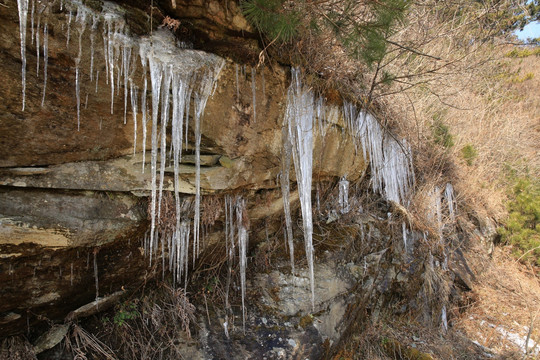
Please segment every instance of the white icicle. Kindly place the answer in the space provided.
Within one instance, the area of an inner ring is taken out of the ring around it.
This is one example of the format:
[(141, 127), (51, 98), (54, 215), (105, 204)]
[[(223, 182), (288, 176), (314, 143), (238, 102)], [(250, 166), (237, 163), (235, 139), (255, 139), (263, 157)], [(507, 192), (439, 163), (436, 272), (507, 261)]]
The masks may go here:
[(111, 90), (111, 114), (113, 114), (114, 108), (114, 92), (115, 88), (114, 81), (114, 67), (115, 63), (114, 58), (114, 50), (113, 35), (111, 27), (112, 27), (111, 21), (108, 21), (107, 26), (108, 27), (107, 32), (107, 58), (109, 75), (109, 79)]
[(41, 106), (42, 108), (44, 105), (46, 95), (47, 81), (48, 74), (47, 76), (48, 60), (48, 25), (47, 20), (44, 25), (43, 43), (44, 63), (44, 79), (43, 92)]
[(312, 308), (314, 309), (314, 300), (315, 296), (314, 289), (314, 273), (312, 236), (313, 232), (311, 198), (312, 173), (313, 155), (313, 125), (315, 104), (314, 101), (314, 96), (312, 92), (302, 88), (300, 80), (300, 70), (293, 68), (292, 75), (291, 84), (289, 88), (287, 97), (288, 101), (285, 116), (285, 120), (288, 125), (289, 135), (292, 144), (294, 161), (303, 221), (305, 249), (308, 263), (311, 289)]
[(35, 32), (34, 25), (35, 8), (35, 4), (36, 0), (32, 0), (31, 15), (31, 43), (34, 44), (34, 36)]
[(152, 122), (151, 145), (151, 178), (152, 176), (151, 185), (151, 222), (150, 245), (150, 261), (151, 263), (156, 219), (156, 197), (157, 165), (157, 149), (158, 145), (157, 136), (158, 118), (160, 94), (163, 72), (160, 63), (156, 63), (153, 56), (149, 55), (149, 63), (151, 76), (152, 90)]
[[(195, 211), (193, 227), (193, 259), (195, 260), (200, 250), (199, 238), (200, 214), (200, 123), (207, 100), (211, 93), (218, 75), (224, 63), (223, 59), (214, 56), (191, 50), (180, 50), (175, 45), (175, 39), (168, 31), (155, 31), (151, 36), (142, 38), (139, 44), (139, 52), (144, 74), (148, 64), (151, 78), (152, 111), (151, 188), (152, 196), (150, 208), (151, 218), (150, 240), (148, 246), (151, 257), (158, 243), (156, 229), (157, 219), (160, 215), (164, 182), (167, 148), (167, 132), (169, 119), (172, 124), (171, 143), (174, 171), (174, 193), (176, 204), (176, 225), (172, 234), (159, 235), (168, 242), (169, 266), (176, 281), (180, 281), (182, 274), (187, 276), (190, 229), (191, 224), (186, 214)], [(183, 205), (179, 207), (179, 165), (181, 158), (184, 118), (187, 122), (189, 115), (189, 107), (192, 90), (194, 94), (194, 110), (196, 153), (196, 186), (195, 206), (190, 202), (187, 208)], [(141, 110), (143, 114), (143, 170), (146, 138), (146, 102), (147, 84), (146, 76), (143, 80), (143, 90), (141, 96)], [(131, 76), (130, 62), (123, 59), (121, 69), (124, 79)], [(160, 147), (160, 160), (159, 193), (157, 183), (157, 153)], [(161, 130), (160, 143), (158, 145), (158, 126)], [(158, 124), (158, 119), (161, 112), (161, 125)], [(111, 77), (111, 82), (115, 79)]]
[(283, 147), (282, 150), (282, 162), (280, 182), (282, 193), (286, 230), (286, 235), (287, 243), (289, 248), (291, 271), (293, 275), (295, 274), (294, 257), (294, 242), (292, 226), (292, 222), (290, 208), (290, 194), (289, 173), (291, 164), (292, 148), (288, 133), (288, 128), (283, 125), (282, 130)]
[(98, 92), (99, 76), (99, 70), (97, 70), (96, 73), (95, 91), (96, 94)]
[(95, 39), (95, 34), (99, 22), (99, 18), (97, 16), (93, 16), (93, 21), (91, 29), (90, 38), (91, 47), (90, 50), (90, 80), (93, 81), (94, 57), (95, 49), (94, 47)]
[(384, 129), (372, 115), (363, 111), (358, 111), (354, 105), (346, 102), (343, 107), (343, 113), (347, 127), (351, 130), (357, 147), (359, 142), (361, 143), (364, 159), (369, 158), (371, 167), (372, 175), (373, 190), (383, 195), (387, 199), (407, 206), (410, 192), (414, 184), (414, 174), (410, 146), (403, 140), (399, 142), (384, 130)]
[(239, 249), (240, 267), (241, 289), (242, 304), (243, 326), (244, 334), (245, 332), (245, 323), (246, 317), (245, 304), (246, 282), (247, 251), (248, 243), (248, 234), (245, 222), (247, 217), (245, 206), (245, 200), (238, 196), (236, 203), (236, 210), (238, 233), (238, 243)]
[(67, 33), (66, 36), (67, 40), (66, 41), (66, 47), (69, 48), (70, 37), (71, 27), (72, 15), (72, 11), (70, 8), (68, 15)]
[(445, 196), (448, 206), (449, 211), (450, 219), (452, 223), (455, 223), (455, 203), (453, 187), (451, 183), (447, 183), (445, 189)]
[(256, 122), (256, 71), (255, 67), (252, 67), (251, 70), (251, 76), (252, 94), (252, 98), (253, 116), (253, 121)]
[(407, 228), (405, 222), (403, 222), (402, 225), (402, 232), (404, 247), (405, 251), (407, 251), (407, 233), (408, 235)]
[(78, 43), (78, 55), (75, 61), (76, 63), (76, 89), (77, 111), (77, 130), (80, 131), (80, 63), (82, 56), (82, 36), (84, 33), (86, 26), (86, 12), (81, 8), (77, 11), (76, 21), (79, 25), (78, 32), (79, 32)]
[(448, 329), (447, 312), (446, 307), (444, 304), (441, 311), (441, 318), (443, 330), (446, 332)]
[(20, 40), (21, 51), (22, 69), (22, 96), (23, 94), (22, 103), (22, 110), (24, 111), (25, 107), (25, 103), (26, 95), (25, 97), (26, 89), (26, 30), (27, 24), (28, 4), (28, 0), (17, 0), (19, 20)]
[(166, 131), (169, 118), (169, 93), (171, 82), (171, 68), (163, 68), (163, 78), (161, 94), (161, 134), (160, 157), (160, 168), (159, 187), (158, 210), (158, 218), (160, 218), (161, 214), (162, 195), (163, 189), (164, 178), (166, 158)]
[(146, 148), (147, 132), (147, 86), (146, 65), (146, 61), (142, 59), (143, 63), (143, 70), (144, 78), (143, 83), (144, 83), (143, 87), (143, 91), (141, 94), (141, 100), (142, 122), (143, 131), (142, 150), (142, 173), (144, 173), (145, 167)]
[(340, 211), (343, 215), (344, 214), (348, 213), (350, 209), (349, 204), (348, 197), (349, 197), (348, 193), (349, 187), (349, 181), (347, 181), (345, 176), (343, 176), (340, 181), (339, 184), (339, 195), (338, 199)]
[(40, 36), (39, 32), (40, 26), (41, 17), (41, 13), (38, 8), (38, 11), (37, 30), (35, 33), (36, 47), (36, 74), (38, 78), (39, 76), (39, 72), (40, 54)]
[(134, 156), (136, 152), (137, 138), (137, 116), (138, 106), (137, 101), (138, 97), (137, 90), (136, 86), (134, 85), (132, 81), (130, 81), (130, 89), (131, 107), (133, 119), (134, 132), (133, 151)]
[(126, 124), (127, 118), (127, 107), (128, 87), (128, 83), (130, 71), (131, 55), (131, 46), (125, 44), (122, 48), (122, 59), (124, 74), (124, 124)]

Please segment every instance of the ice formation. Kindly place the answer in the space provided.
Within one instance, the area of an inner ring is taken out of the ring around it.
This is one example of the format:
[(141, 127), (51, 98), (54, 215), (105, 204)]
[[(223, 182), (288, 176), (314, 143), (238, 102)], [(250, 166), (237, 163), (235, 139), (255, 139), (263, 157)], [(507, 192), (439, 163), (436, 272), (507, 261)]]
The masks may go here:
[(448, 206), (450, 221), (455, 224), (455, 203), (453, 186), (449, 183), (447, 183), (445, 189), (445, 196)]
[[(178, 198), (178, 178), (179, 174), (178, 163), (181, 158), (183, 131), (187, 134), (187, 120), (189, 116), (189, 107), (192, 93), (194, 100), (194, 107), (193, 111), (196, 155), (196, 164), (195, 195), (193, 230), (193, 257), (195, 258), (200, 250), (199, 231), (200, 223), (200, 121), (203, 115), (207, 100), (213, 91), (215, 82), (224, 64), (224, 60), (216, 56), (191, 50), (180, 49), (175, 46), (174, 37), (165, 30), (155, 32), (152, 36), (143, 38), (139, 44), (139, 52), (144, 69), (149, 66), (152, 90), (152, 132), (151, 137), (152, 147), (151, 152), (152, 196), (151, 211), (150, 254), (153, 254), (156, 219), (156, 214), (160, 214), (166, 158), (166, 131), (170, 115), (170, 92), (172, 88), (172, 143), (175, 166), (175, 197)], [(161, 114), (160, 171), (159, 184), (159, 194), (157, 188), (158, 120)], [(143, 100), (143, 124), (145, 121), (145, 104)]]
[(241, 290), (242, 303), (242, 307), (243, 329), (245, 334), (245, 324), (246, 316), (245, 305), (246, 283), (247, 250), (248, 242), (248, 237), (247, 226), (246, 222), (247, 216), (245, 206), (245, 200), (239, 197), (238, 196), (236, 206), (238, 241), (240, 264)]
[(313, 127), (315, 112), (315, 98), (313, 93), (309, 90), (303, 88), (300, 79), (300, 70), (293, 67), (291, 84), (288, 90), (287, 99), (288, 100), (285, 115), (285, 123), (288, 128), (288, 134), (292, 147), (292, 152), (296, 175), (301, 206), (304, 232), (304, 240), (306, 255), (308, 263), (312, 299), (312, 306), (314, 309), (314, 275), (313, 252), (312, 236), (313, 232), (311, 198), (313, 154)]
[(249, 221), (246, 209), (246, 200), (239, 196), (233, 197), (229, 195), (225, 195), (225, 232), (228, 272), (225, 292), (225, 299), (226, 321), (228, 323), (229, 312), (231, 311), (229, 301), (229, 291), (232, 279), (232, 271), (235, 255), (235, 248), (238, 247), (242, 304), (242, 308), (243, 328), (245, 333), (245, 326), (246, 314), (245, 305), (246, 283), (247, 252), (249, 235), (248, 234)]
[(349, 193), (348, 195), (349, 187), (349, 181), (347, 181), (345, 176), (343, 176), (339, 183), (339, 195), (338, 199), (339, 205), (339, 209), (342, 214), (347, 214), (350, 210), (349, 201)]
[(372, 178), (373, 190), (380, 193), (388, 200), (407, 206), (409, 201), (409, 197), (414, 183), (414, 172), (412, 164), (412, 158), (410, 146), (404, 140), (399, 141), (381, 126), (374, 116), (364, 111), (360, 111), (352, 104), (346, 102), (343, 108), (343, 112), (347, 127), (351, 130), (357, 145), (360, 141), (362, 148), (362, 152), (365, 159), (369, 157), (372, 174)]
[(286, 238), (289, 249), (290, 258), (291, 272), (294, 276), (295, 272), (294, 259), (294, 242), (292, 226), (292, 221), (290, 207), (290, 194), (289, 173), (291, 164), (292, 146), (288, 134), (288, 127), (284, 126), (282, 128), (282, 138), (283, 142), (282, 153), (282, 161), (280, 181), (281, 188), (284, 207), (284, 212), (286, 228), (285, 238)]
[(17, 0), (19, 19), (20, 41), (21, 50), (22, 70), (22, 110), (24, 111), (25, 107), (26, 93), (26, 29), (27, 25), (28, 5), (28, 0)]
[(43, 91), (41, 106), (43, 107), (45, 102), (47, 83), (47, 79), (48, 57), (48, 26), (47, 21), (44, 25), (43, 33), (43, 42), (44, 64), (43, 70), (44, 74)]

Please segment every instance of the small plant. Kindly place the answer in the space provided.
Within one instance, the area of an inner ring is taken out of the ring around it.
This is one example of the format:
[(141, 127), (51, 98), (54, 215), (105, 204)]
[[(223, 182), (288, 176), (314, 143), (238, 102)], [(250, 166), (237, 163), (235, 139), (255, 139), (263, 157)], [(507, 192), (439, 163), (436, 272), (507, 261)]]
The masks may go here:
[(119, 309), (116, 313), (113, 320), (114, 324), (118, 326), (123, 326), (127, 320), (131, 320), (136, 318), (139, 314), (135, 303), (130, 303), (126, 302), (122, 304), (121, 304)]
[(452, 147), (454, 144), (453, 136), (450, 132), (449, 128), (439, 117), (435, 117), (435, 122), (432, 127), (433, 135), (435, 143), (442, 146), (447, 149)]
[(468, 166), (472, 166), (472, 165), (478, 154), (478, 153), (475, 147), (471, 144), (466, 144), (461, 150), (461, 154), (463, 158)]
[(528, 57), (533, 55), (538, 56), (540, 56), (540, 47), (537, 47), (533, 49), (528, 48), (522, 49), (514, 49), (504, 55), (507, 57), (512, 58), (523, 58)]

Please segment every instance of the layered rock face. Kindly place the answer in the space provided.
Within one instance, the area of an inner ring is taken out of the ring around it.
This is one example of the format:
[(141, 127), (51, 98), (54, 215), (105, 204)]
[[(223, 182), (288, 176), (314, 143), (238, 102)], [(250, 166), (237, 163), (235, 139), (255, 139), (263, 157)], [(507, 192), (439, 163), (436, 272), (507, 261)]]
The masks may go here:
[[(26, 38), (26, 102), (22, 111), (21, 60), (17, 3), (12, 2), (0, 8), (0, 60), (4, 67), (0, 75), (0, 230), (0, 337), (24, 332), (42, 317), (57, 321), (74, 309), (106, 294), (135, 288), (148, 274), (148, 260), (142, 253), (142, 243), (149, 226), (147, 207), (152, 186), (151, 157), (151, 121), (147, 122), (144, 161), (143, 156), (143, 115), (139, 104), (136, 114), (124, 94), (130, 91), (121, 80), (113, 91), (114, 111), (111, 115), (111, 82), (116, 81), (106, 63), (106, 23), (99, 23), (92, 31), (92, 20), (83, 33), (78, 22), (76, 9), (51, 3), (44, 11), (36, 1), (32, 28), (30, 9)], [(289, 79), (288, 70), (279, 66), (255, 68), (226, 59), (201, 120), (201, 191), (203, 195), (241, 193), (247, 201), (247, 212), (252, 224), (283, 211), (278, 176), (281, 170), (283, 116)], [(164, 6), (172, 17), (197, 19), (184, 28), (189, 34), (195, 47), (201, 46), (200, 28), (207, 26), (206, 45), (226, 56), (241, 43), (239, 60), (251, 58), (257, 42), (249, 39), (249, 28), (235, 6), (226, 9), (217, 2), (206, 11), (201, 10), (209, 4), (174, 1)], [(332, 180), (347, 175), (351, 181), (359, 178), (367, 166), (340, 118), (334, 123), (327, 123), (324, 137), (315, 132), (313, 166), (314, 181)], [(193, 124), (189, 125), (177, 189), (188, 197), (196, 192)], [(144, 34), (149, 25), (145, 7), (121, 7), (134, 38)], [(139, 59), (133, 54), (132, 67), (134, 80), (140, 92), (145, 73)], [(167, 162), (164, 179), (164, 191), (172, 191), (174, 187), (172, 162)], [(225, 241), (221, 230), (212, 234), (211, 227), (206, 238), (210, 241)], [(47, 85), (43, 104), (45, 55), (47, 58)], [(116, 73), (123, 71), (120, 59), (113, 59)], [(271, 200), (263, 204), (259, 201), (262, 195)], [(49, 46), (46, 54), (43, 48), (44, 40)], [(149, 91), (148, 110), (152, 106)], [(299, 199), (294, 191), (291, 200)]]

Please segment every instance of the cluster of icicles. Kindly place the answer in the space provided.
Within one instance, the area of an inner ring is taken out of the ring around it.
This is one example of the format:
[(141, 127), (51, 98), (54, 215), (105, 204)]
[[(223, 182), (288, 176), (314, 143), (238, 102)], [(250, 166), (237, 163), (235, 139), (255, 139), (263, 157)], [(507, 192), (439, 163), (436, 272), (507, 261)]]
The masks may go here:
[[(95, 81), (97, 93), (99, 73), (94, 63), (95, 37), (101, 24), (106, 78), (111, 90), (111, 113), (113, 112), (115, 95), (123, 88), (124, 112), (124, 124), (127, 119), (128, 98), (129, 96), (134, 126), (134, 153), (137, 140), (137, 114), (142, 113), (142, 148), (144, 172), (147, 131), (147, 98), (151, 98), (151, 229), (143, 244), (151, 263), (161, 249), (163, 266), (168, 255), (169, 268), (178, 282), (187, 274), (191, 238), (192, 260), (195, 261), (201, 250), (200, 237), (200, 169), (201, 121), (207, 101), (215, 89), (218, 77), (225, 61), (216, 55), (180, 48), (171, 34), (165, 30), (156, 31), (152, 35), (138, 39), (129, 36), (121, 9), (114, 4), (103, 2), (103, 12), (97, 13), (76, 0), (61, 5), (67, 8), (67, 43), (69, 44), (73, 13), (78, 36), (78, 55), (76, 59), (76, 92), (78, 127), (80, 127), (80, 69), (82, 54), (81, 41), (86, 30), (90, 31), (90, 81)], [(329, 105), (310, 90), (302, 86), (300, 69), (293, 68), (291, 82), (287, 95), (287, 106), (284, 118), (281, 184), (292, 273), (295, 274), (293, 233), (289, 198), (290, 194), (289, 169), (294, 161), (303, 222), (305, 251), (307, 255), (313, 307), (314, 303), (314, 270), (312, 204), (311, 199), (314, 131), (324, 138), (329, 124), (336, 124), (341, 117), (354, 137), (357, 151), (361, 150), (364, 157), (370, 159), (373, 188), (388, 200), (407, 205), (414, 182), (411, 153), (408, 145), (390, 136), (371, 114), (356, 108), (353, 104), (347, 103), (341, 108)], [(226, 239), (229, 267), (229, 284), (237, 246), (240, 265), (243, 316), (245, 320), (244, 304), (248, 238), (245, 200), (239, 197), (233, 198), (227, 196), (225, 200), (226, 214)], [(188, 127), (190, 118), (193, 122), (196, 173), (194, 200), (181, 197), (179, 191), (179, 165), (182, 155), (182, 148), (187, 146)], [(175, 227), (172, 233), (159, 234), (156, 222), (161, 218), (165, 165), (167, 161), (172, 161), (174, 168)], [(29, 0), (18, 0), (21, 44), (23, 107), (25, 103), (26, 59), (26, 28)], [(44, 13), (54, 2), (32, 0), (32, 39), (36, 39), (39, 57), (40, 14)], [(349, 213), (348, 182), (344, 176), (339, 183), (339, 204), (341, 213)], [(43, 26), (44, 82), (42, 106), (45, 99), (47, 65), (48, 27), (47, 22)], [(255, 68), (252, 69), (253, 117), (256, 118), (255, 97)], [(37, 29), (33, 26), (35, 13), (39, 14)], [(169, 145), (166, 130), (169, 126), (171, 130)], [(238, 65), (236, 70), (238, 98)]]

